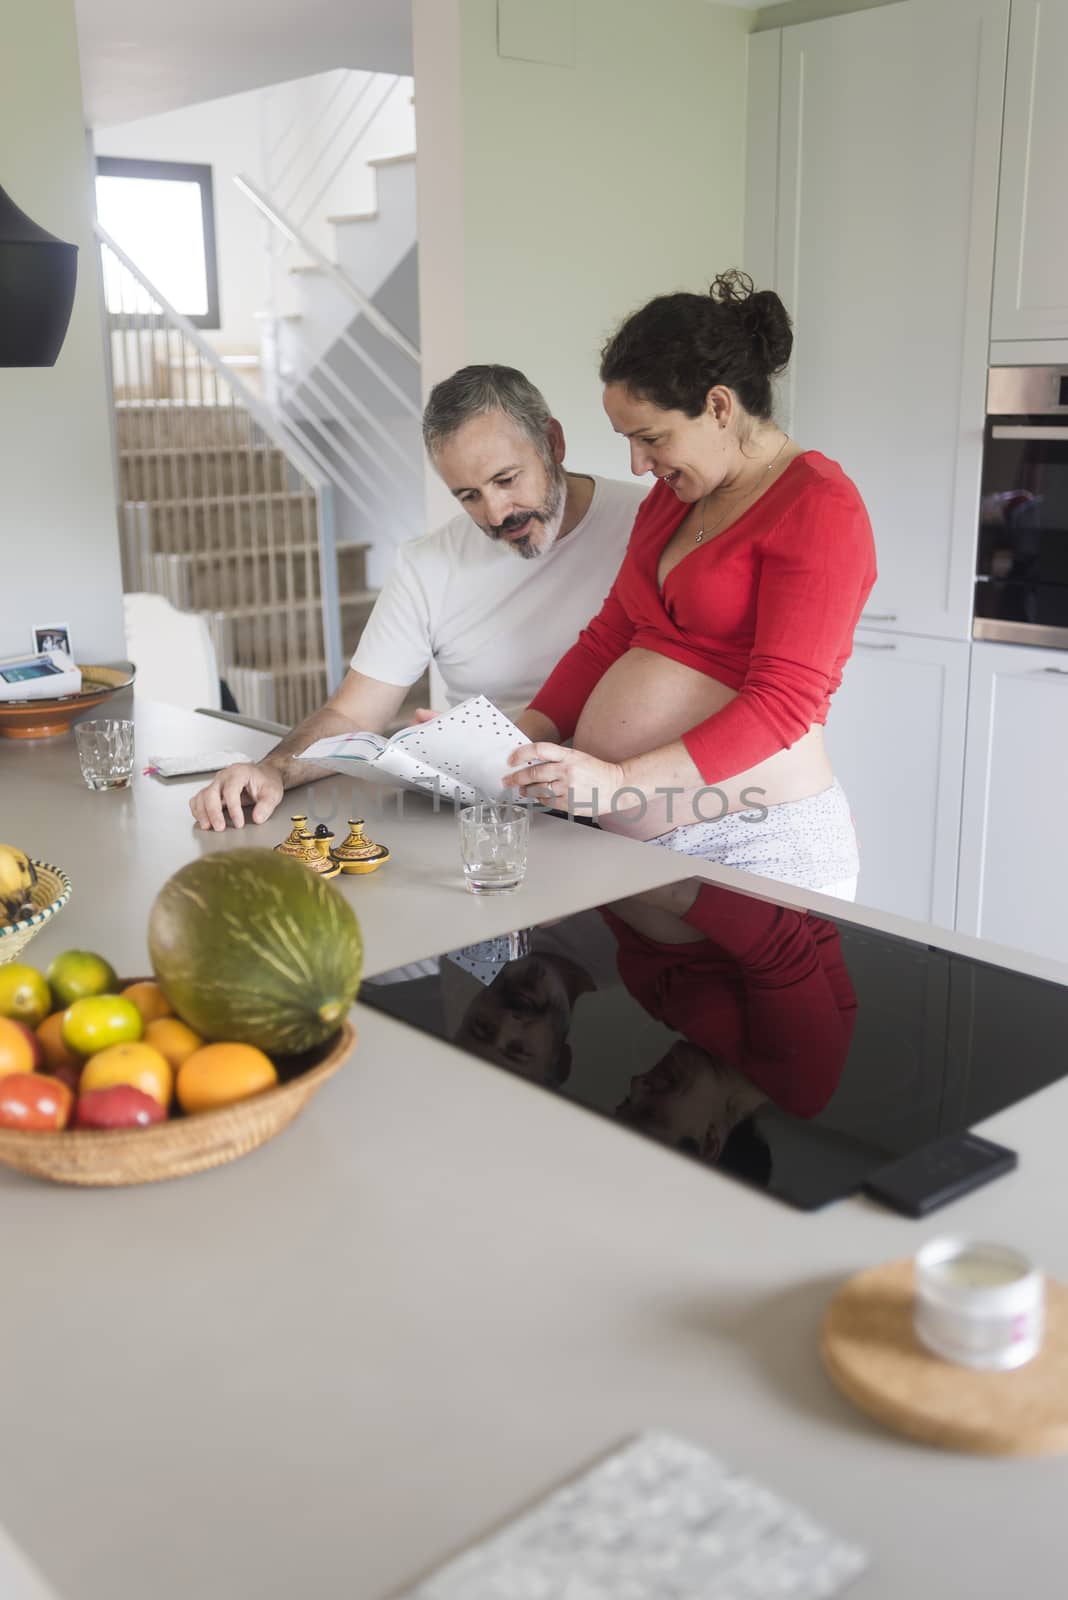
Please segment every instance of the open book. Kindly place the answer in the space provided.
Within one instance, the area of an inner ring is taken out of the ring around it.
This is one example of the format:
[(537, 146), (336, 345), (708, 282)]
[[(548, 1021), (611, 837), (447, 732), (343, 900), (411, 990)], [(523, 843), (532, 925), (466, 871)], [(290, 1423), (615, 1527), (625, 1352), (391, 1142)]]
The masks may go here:
[(515, 798), (515, 792), (501, 787), (511, 751), (531, 741), (482, 694), (427, 723), (404, 729), (388, 738), (364, 732), (333, 736), (314, 742), (300, 757), (341, 773), (361, 777), (376, 777), (466, 804)]

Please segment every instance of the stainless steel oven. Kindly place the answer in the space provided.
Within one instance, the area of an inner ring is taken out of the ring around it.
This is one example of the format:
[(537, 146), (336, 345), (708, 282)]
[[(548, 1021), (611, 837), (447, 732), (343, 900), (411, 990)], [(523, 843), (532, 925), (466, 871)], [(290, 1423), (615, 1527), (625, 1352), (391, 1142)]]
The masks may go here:
[(983, 463), (973, 634), (976, 638), (1068, 649), (1068, 368), (1033, 367), (990, 369)]

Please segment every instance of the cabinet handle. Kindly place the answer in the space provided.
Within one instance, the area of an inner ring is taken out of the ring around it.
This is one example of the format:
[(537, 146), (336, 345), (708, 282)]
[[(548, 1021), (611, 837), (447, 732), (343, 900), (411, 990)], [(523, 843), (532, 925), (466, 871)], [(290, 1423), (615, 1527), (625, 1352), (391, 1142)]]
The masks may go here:
[(991, 433), (994, 440), (1045, 441), (1061, 441), (1068, 440), (1068, 427), (1049, 425), (1032, 425), (1000, 424), (992, 426)]
[[(861, 640), (854, 639), (855, 648), (871, 651), (895, 651), (897, 647), (896, 643), (891, 642), (881, 643), (873, 643)], [(1047, 671), (1059, 671), (1062, 669), (1052, 668), (1048, 668)]]
[(864, 612), (861, 616), (861, 622), (897, 622), (897, 613), (880, 613)]

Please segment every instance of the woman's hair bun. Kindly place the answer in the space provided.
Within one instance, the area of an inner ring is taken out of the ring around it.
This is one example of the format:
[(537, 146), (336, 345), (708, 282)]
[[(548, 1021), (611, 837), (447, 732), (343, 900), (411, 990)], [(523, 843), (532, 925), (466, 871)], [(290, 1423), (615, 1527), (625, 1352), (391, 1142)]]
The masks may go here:
[(770, 377), (787, 365), (792, 351), (793, 337), (791, 320), (779, 296), (772, 290), (755, 291), (752, 279), (739, 269), (732, 269), (717, 276), (710, 286), (709, 295), (716, 305), (737, 317), (745, 332), (757, 361)]

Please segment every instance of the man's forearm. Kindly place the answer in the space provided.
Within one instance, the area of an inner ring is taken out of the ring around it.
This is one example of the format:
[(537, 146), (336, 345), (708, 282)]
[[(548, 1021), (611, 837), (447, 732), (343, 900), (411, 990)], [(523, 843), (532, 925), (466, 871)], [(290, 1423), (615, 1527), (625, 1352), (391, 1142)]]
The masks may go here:
[(319, 739), (345, 733), (359, 731), (351, 720), (330, 706), (325, 706), (306, 718), (261, 759), (260, 764), (273, 766), (278, 772), (286, 789), (296, 787), (332, 775), (331, 768), (316, 763), (297, 759), (300, 753)]

